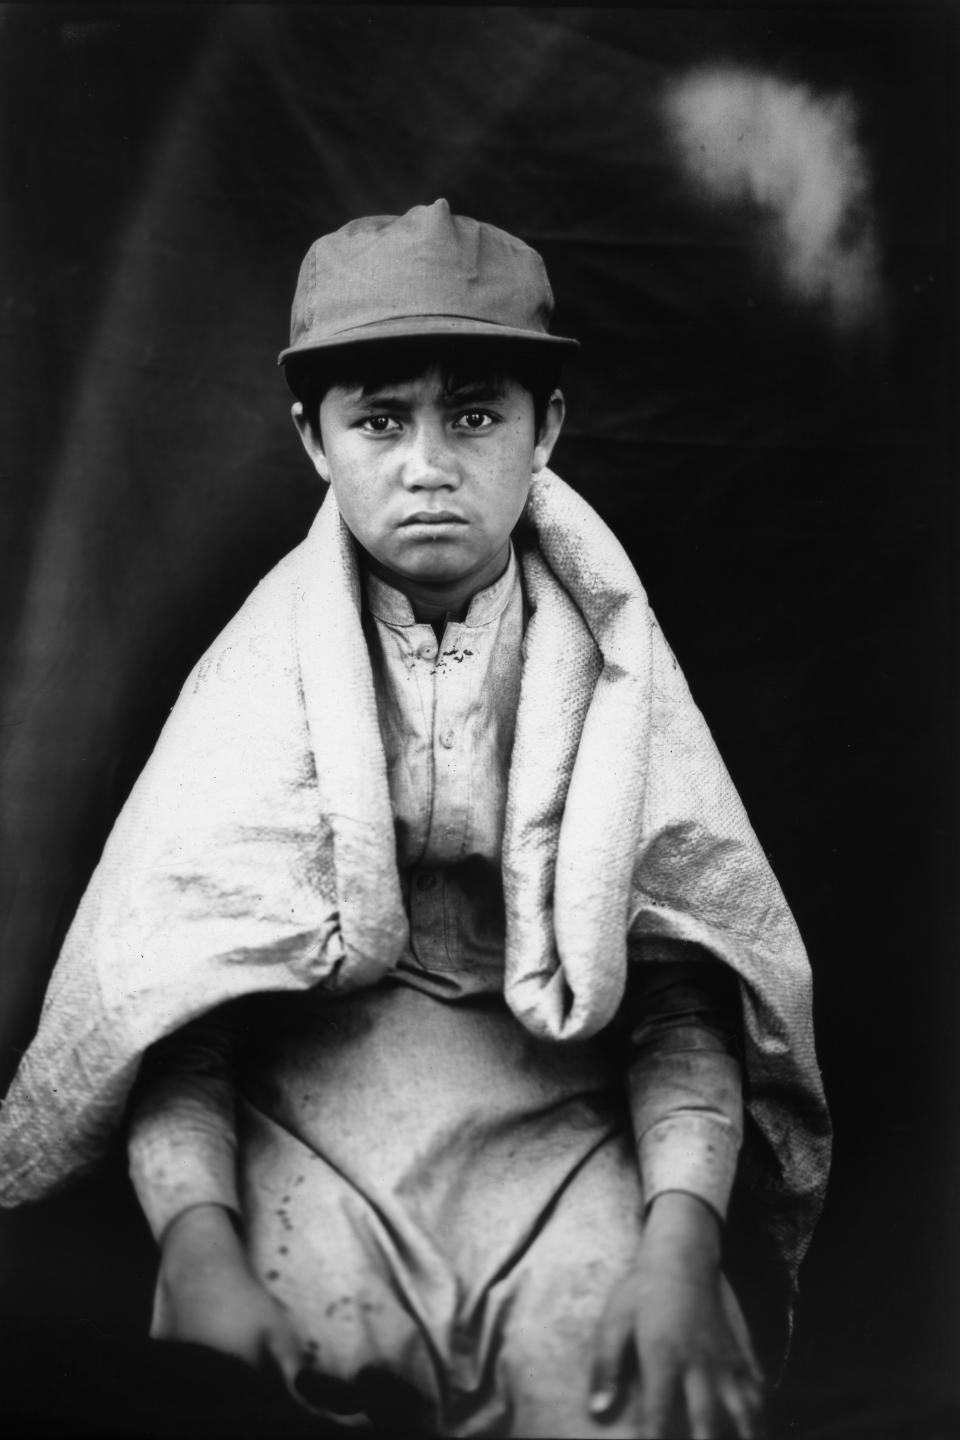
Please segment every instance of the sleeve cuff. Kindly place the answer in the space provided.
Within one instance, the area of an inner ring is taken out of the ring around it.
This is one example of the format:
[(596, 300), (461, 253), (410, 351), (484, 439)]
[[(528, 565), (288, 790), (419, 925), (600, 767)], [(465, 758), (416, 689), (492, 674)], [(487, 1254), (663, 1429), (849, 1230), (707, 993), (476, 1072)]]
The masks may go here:
[(725, 1219), (735, 1176), (740, 1143), (739, 1131), (732, 1122), (721, 1116), (695, 1111), (679, 1110), (653, 1123), (641, 1136), (639, 1142), (639, 1158), (646, 1209), (659, 1194), (669, 1191), (681, 1191), (694, 1195), (710, 1206), (721, 1219)]
[(158, 1244), (172, 1221), (185, 1210), (201, 1204), (216, 1204), (240, 1214), (236, 1177), (236, 1147), (233, 1127), (223, 1123), (218, 1115), (182, 1098), (173, 1114), (143, 1106), (135, 1116), (128, 1134), (128, 1157), (130, 1177), (149, 1226)]

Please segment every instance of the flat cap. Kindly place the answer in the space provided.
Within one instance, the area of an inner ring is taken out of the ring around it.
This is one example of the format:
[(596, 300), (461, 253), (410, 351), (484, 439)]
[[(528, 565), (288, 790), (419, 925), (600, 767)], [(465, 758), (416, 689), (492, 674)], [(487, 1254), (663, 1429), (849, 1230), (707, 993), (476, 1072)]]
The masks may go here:
[(380, 340), (427, 336), (466, 337), (480, 336), (575, 349), (578, 341), (548, 333), (554, 298), (541, 256), (523, 241), (494, 226), (452, 214), (448, 203), (440, 198), (431, 205), (415, 206), (403, 215), (362, 217), (315, 241), (302, 262), (291, 314), (290, 344), (279, 356), (280, 365), (308, 352)]

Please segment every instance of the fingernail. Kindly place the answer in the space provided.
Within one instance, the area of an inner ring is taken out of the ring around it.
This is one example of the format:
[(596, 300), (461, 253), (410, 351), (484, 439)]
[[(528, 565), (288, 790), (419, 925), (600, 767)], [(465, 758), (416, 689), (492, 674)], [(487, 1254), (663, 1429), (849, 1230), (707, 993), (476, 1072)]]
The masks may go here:
[(609, 1408), (614, 1398), (612, 1392), (605, 1390), (601, 1390), (593, 1393), (589, 1402), (589, 1408), (592, 1413), (601, 1413)]

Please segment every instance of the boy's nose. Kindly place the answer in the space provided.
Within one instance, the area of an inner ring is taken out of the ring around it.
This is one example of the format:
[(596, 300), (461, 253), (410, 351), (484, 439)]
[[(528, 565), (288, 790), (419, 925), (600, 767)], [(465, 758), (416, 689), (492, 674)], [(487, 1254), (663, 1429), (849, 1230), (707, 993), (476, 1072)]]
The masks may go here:
[(444, 488), (455, 488), (459, 482), (459, 473), (455, 458), (445, 436), (429, 427), (420, 427), (411, 436), (404, 459), (403, 470), (403, 482), (407, 489), (432, 490)]

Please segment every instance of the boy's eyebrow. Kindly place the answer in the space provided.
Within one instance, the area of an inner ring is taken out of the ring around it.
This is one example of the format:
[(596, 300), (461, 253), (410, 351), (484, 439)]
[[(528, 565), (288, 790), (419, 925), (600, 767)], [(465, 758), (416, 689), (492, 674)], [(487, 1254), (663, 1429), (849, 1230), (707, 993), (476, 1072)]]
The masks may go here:
[(500, 379), (486, 377), (465, 381), (445, 389), (444, 398), (448, 403), (460, 404), (484, 400), (502, 400), (504, 393), (503, 383)]
[[(350, 387), (345, 399), (349, 405), (366, 408), (388, 405), (394, 408), (406, 408), (412, 403), (404, 381), (375, 381)], [(487, 401), (502, 400), (504, 392), (503, 381), (496, 378), (486, 377), (456, 383), (445, 389), (443, 399), (445, 404), (458, 405)]]
[(343, 403), (350, 409), (362, 412), (371, 411), (386, 407), (398, 410), (407, 409), (410, 405), (410, 396), (403, 393), (403, 385), (397, 382), (367, 383), (359, 382), (352, 385), (340, 387), (343, 391)]
[(346, 398), (349, 403), (361, 406), (369, 406), (389, 402), (398, 406), (409, 402), (409, 397), (402, 394), (402, 386), (389, 382), (358, 386), (349, 391)]

